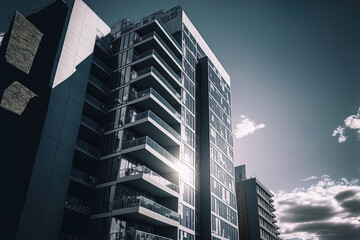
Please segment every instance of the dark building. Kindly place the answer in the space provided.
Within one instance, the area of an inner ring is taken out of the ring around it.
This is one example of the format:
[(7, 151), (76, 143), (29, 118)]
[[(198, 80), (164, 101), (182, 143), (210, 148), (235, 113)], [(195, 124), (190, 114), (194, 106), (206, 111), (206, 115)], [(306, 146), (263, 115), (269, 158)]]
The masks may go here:
[(274, 213), (275, 209), (274, 208), (272, 199), (273, 195), (262, 183), (255, 178), (251, 178), (247, 179), (246, 176), (245, 165), (235, 167), (236, 194), (237, 200), (239, 235), (239, 240), (276, 240), (280, 239), (279, 236), (278, 226), (276, 225), (276, 221)]
[(155, 239), (159, 240), (174, 239), (238, 239), (234, 168), (231, 126), (230, 78), (181, 7), (155, 13), (136, 22), (125, 19), (109, 27), (81, 0), (65, 1), (58, 0), (26, 16), (16, 13), (8, 32), (4, 36), (0, 50), (0, 69), (2, 76), (8, 76), (0, 84), (0, 108), (2, 133), (1, 137), (3, 157), (1, 164), (3, 182), (7, 182), (1, 204), (4, 219), (10, 219), (0, 226), (8, 239)]

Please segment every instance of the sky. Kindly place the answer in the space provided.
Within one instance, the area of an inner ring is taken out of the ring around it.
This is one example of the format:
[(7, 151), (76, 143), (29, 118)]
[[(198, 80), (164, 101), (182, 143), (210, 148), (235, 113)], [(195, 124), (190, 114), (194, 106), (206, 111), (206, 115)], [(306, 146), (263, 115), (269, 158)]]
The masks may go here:
[[(110, 25), (123, 18), (137, 20), (161, 9), (169, 9), (180, 4), (231, 77), (232, 99), (232, 110), (234, 137), (234, 152), (236, 165), (246, 164), (247, 176), (256, 177), (266, 186), (275, 193), (278, 221), (284, 239), (353, 239), (360, 235), (360, 190), (359, 186), (360, 170), (360, 29), (360, 1), (277, 0), (195, 0), (134, 0), (130, 1), (114, 0), (88, 0), (88, 4), (104, 21)], [(48, 0), (16, 1), (2, 0), (0, 12), (0, 31), (6, 32), (14, 9), (25, 13), (48, 2)]]

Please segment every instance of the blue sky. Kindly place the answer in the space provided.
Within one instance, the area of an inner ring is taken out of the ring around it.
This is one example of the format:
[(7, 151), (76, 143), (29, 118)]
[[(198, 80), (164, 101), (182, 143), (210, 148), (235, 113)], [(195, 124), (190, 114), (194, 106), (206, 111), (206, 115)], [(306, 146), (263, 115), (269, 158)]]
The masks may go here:
[[(347, 201), (353, 201), (355, 208), (360, 206), (360, 191), (357, 187), (360, 173), (359, 121), (360, 91), (360, 1), (328, 1), (308, 0), (284, 1), (252, 0), (240, 1), (200, 0), (196, 1), (184, 0), (125, 1), (113, 0), (101, 1), (92, 0), (86, 1), (99, 16), (110, 25), (124, 17), (135, 20), (162, 9), (169, 9), (180, 4), (220, 61), (231, 76), (233, 128), (235, 132), (234, 145), (235, 163), (247, 165), (247, 175), (259, 178), (269, 188), (278, 194), (280, 203), (285, 199), (289, 202), (293, 195), (300, 197), (315, 194), (314, 189), (325, 188), (330, 181), (341, 188), (333, 188), (326, 199), (336, 206), (332, 212), (340, 211), (342, 202), (334, 198), (339, 192), (348, 187), (356, 193)], [(0, 31), (6, 31), (14, 9), (25, 13), (48, 2), (48, 0), (18, 1), (4, 0), (0, 12)], [(316, 232), (314, 239), (322, 239), (319, 229), (306, 228), (309, 221), (299, 221), (297, 229), (301, 229), (310, 235)], [(332, 215), (314, 221), (329, 227), (335, 221)], [(281, 217), (279, 224), (296, 224)], [(277, 207), (282, 211), (279, 215), (285, 214), (287, 210), (285, 205)], [(304, 207), (297, 201), (292, 201), (293, 207)], [(331, 136), (337, 127), (339, 131), (336, 136)], [(338, 142), (339, 133), (345, 135)], [(351, 184), (344, 187), (344, 179)], [(355, 228), (354, 232), (360, 234), (360, 228)], [(298, 195), (298, 189), (302, 189), (303, 194)]]

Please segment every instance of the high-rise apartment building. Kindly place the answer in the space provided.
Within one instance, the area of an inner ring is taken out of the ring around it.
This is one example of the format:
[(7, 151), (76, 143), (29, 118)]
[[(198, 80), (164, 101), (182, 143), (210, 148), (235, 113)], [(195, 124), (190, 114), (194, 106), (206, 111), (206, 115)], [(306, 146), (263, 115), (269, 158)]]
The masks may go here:
[(260, 181), (255, 178), (251, 178), (247, 179), (246, 176), (245, 165), (235, 167), (236, 190), (239, 227), (239, 240), (279, 240), (279, 227), (275, 224), (276, 222), (272, 197), (273, 195)]
[[(14, 176), (20, 177), (7, 186), (10, 194), (3, 199), (2, 210), (10, 220), (8, 236), (20, 239), (154, 239), (162, 240), (171, 239), (238, 239), (235, 182), (231, 125), (230, 77), (180, 6), (155, 13), (136, 22), (125, 19), (109, 27), (81, 0), (65, 1), (58, 0), (41, 9), (26, 16), (16, 13), (9, 31), (4, 37), (0, 51), (1, 74), (9, 77), (1, 86), (1, 119), (7, 122), (1, 126), (6, 134), (1, 136), (7, 161), (2, 161), (3, 181)], [(20, 126), (14, 133), (15, 124)], [(48, 74), (41, 74), (41, 68)]]

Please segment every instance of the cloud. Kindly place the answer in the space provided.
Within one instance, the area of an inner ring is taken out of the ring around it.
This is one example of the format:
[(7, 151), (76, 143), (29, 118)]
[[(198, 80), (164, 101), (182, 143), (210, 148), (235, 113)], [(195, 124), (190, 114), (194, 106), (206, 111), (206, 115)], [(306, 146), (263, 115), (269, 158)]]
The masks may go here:
[(307, 188), (297, 188), (289, 192), (283, 191), (278, 191), (275, 195), (274, 199), (275, 207), (278, 211), (274, 213), (277, 217), (282, 239), (321, 240), (328, 240), (343, 239), (352, 240), (359, 239), (360, 233), (360, 192), (359, 179), (348, 180), (343, 178), (338, 181), (334, 181), (327, 175), (323, 175), (318, 182)]
[(338, 142), (341, 143), (345, 142), (346, 141), (348, 137), (346, 136), (345, 135), (345, 129), (347, 128), (352, 129), (356, 131), (358, 140), (360, 140), (360, 106), (356, 115), (351, 115), (346, 118), (343, 125), (339, 125), (335, 130), (333, 130), (332, 136), (336, 136), (339, 135), (338, 138)]
[(335, 136), (339, 134), (338, 141), (340, 143), (342, 143), (346, 141), (348, 137), (344, 135), (345, 129), (344, 127), (340, 126), (338, 126), (333, 132), (332, 136)]
[(315, 180), (319, 177), (315, 176), (310, 176), (312, 177), (308, 177), (300, 180), (303, 182), (313, 180)]
[(238, 139), (254, 133), (256, 131), (265, 127), (265, 123), (257, 124), (244, 115), (241, 115), (241, 122), (236, 125), (236, 129), (234, 131), (235, 137)]

